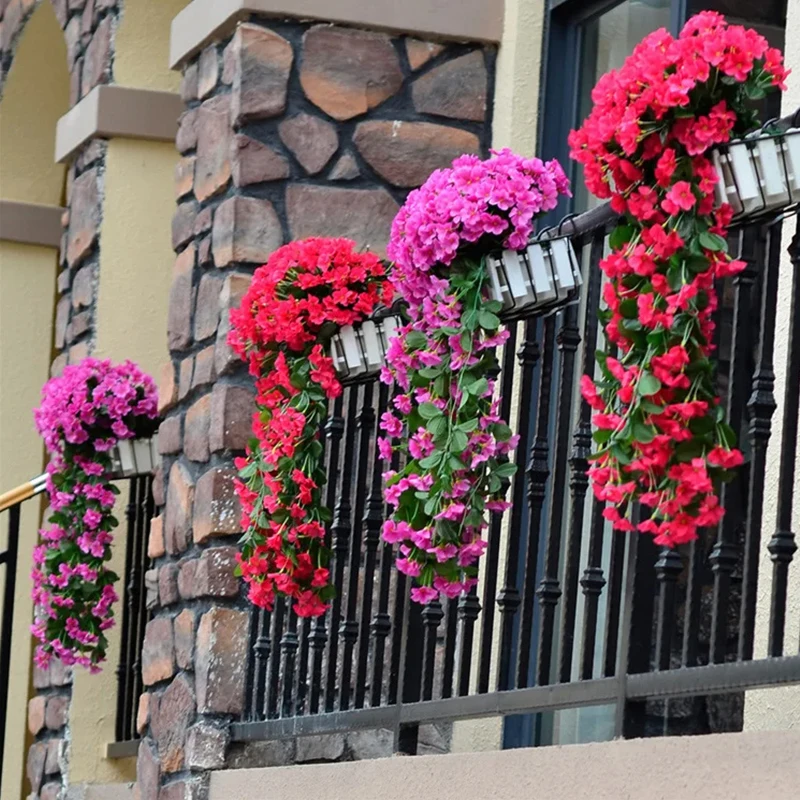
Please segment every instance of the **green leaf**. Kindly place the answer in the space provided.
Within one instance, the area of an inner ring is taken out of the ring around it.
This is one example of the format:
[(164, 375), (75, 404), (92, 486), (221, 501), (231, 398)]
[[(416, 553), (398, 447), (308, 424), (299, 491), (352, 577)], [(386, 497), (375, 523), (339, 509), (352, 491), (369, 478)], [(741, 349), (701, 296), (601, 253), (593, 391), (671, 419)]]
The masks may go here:
[(484, 303), (484, 308), (485, 310), (496, 314), (502, 311), (503, 307), (503, 303), (496, 300), (492, 300)]
[(466, 388), (469, 394), (479, 397), (483, 395), (488, 390), (488, 382), (486, 378), (480, 378)]
[(500, 464), (493, 470), (493, 474), (502, 479), (505, 478), (511, 478), (517, 471), (517, 465), (511, 462), (507, 462)]
[(411, 331), (406, 335), (405, 340), (406, 346), (411, 350), (417, 350), (426, 346), (427, 344), (427, 338), (424, 333), (417, 331)]
[(506, 423), (496, 423), (493, 427), (493, 433), (497, 441), (504, 442), (508, 441), (513, 435), (512, 429)]
[(457, 426), (458, 430), (462, 431), (466, 433), (470, 433), (477, 429), (478, 425), (478, 421), (475, 417), (462, 423)]
[(428, 470), (433, 468), (437, 466), (441, 463), (443, 453), (437, 451), (432, 454), (424, 459), (420, 460), (419, 464), (423, 469)]
[(440, 374), (435, 380), (433, 386), (433, 391), (435, 395), (440, 397), (444, 396), (447, 392), (448, 382), (448, 376), (445, 374)]
[(594, 431), (593, 436), (594, 441), (598, 444), (604, 444), (609, 441), (611, 437), (612, 431), (607, 429), (601, 429)]
[(642, 423), (634, 423), (633, 428), (633, 436), (636, 441), (645, 444), (649, 444), (654, 440), (655, 434), (652, 428)]
[(699, 233), (699, 242), (702, 247), (713, 252), (722, 251), (726, 250), (726, 240), (717, 235), (707, 232)]
[(437, 406), (429, 402), (419, 405), (418, 411), (421, 417), (426, 420), (430, 420), (442, 415), (442, 411)]
[(429, 432), (435, 437), (442, 435), (447, 429), (447, 419), (442, 415), (441, 415), (428, 420), (426, 427)]
[(628, 298), (620, 302), (620, 312), (625, 319), (633, 320), (638, 318), (638, 305), (636, 300)]
[(642, 396), (652, 396), (658, 393), (662, 387), (661, 382), (653, 375), (646, 371), (641, 374), (638, 384), (638, 393)]
[(451, 451), (456, 454), (458, 454), (464, 451), (468, 445), (469, 440), (467, 434), (459, 430), (455, 430), (452, 436), (451, 443)]
[(617, 226), (611, 234), (609, 238), (609, 244), (612, 249), (617, 250), (632, 239), (634, 232), (633, 226), (625, 224)]
[(448, 461), (448, 465), (451, 470), (462, 470), (466, 468), (466, 464), (459, 458), (455, 455), (450, 455)]
[(491, 331), (497, 330), (500, 324), (500, 318), (491, 312), (486, 310), (482, 310), (479, 312), (478, 319), (479, 325), (486, 330)]
[(426, 367), (419, 370), (419, 374), (423, 377), (429, 380), (433, 380), (437, 378), (442, 372), (442, 367), (441, 366), (437, 367)]

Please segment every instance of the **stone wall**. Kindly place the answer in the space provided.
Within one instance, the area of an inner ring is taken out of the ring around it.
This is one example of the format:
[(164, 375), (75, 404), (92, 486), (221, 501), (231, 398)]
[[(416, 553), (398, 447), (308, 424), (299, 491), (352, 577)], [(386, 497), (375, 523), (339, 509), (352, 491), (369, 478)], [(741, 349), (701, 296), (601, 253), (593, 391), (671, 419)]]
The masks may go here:
[[(143, 658), (144, 693), (139, 711), (138, 793), (140, 800), (194, 800), (205, 796), (208, 770), (244, 764), (248, 759), (241, 747), (229, 749), (228, 725), (243, 713), (250, 612), (238, 581), (232, 574), (241, 516), (232, 489), (232, 458), (247, 445), (253, 408), (252, 382), (226, 343), (228, 311), (239, 303), (254, 270), (283, 242), (312, 235), (352, 237), (362, 246), (384, 253), (392, 220), (408, 190), (463, 152), (484, 153), (488, 145), (495, 55), (493, 49), (457, 44), (442, 44), (348, 28), (251, 19), (239, 25), (231, 37), (211, 44), (184, 66), (182, 95), (187, 105), (176, 141), (183, 157), (176, 170), (177, 209), (173, 221), (173, 244), (177, 254), (170, 300), (168, 338), (173, 361), (164, 366), (160, 387), (162, 465), (156, 478), (156, 500), (162, 511), (153, 524), (149, 552), (155, 566), (148, 574), (149, 603), (155, 614), (147, 629)], [(354, 747), (332, 740), (324, 745), (353, 757)], [(300, 758), (289, 744), (288, 760)]]

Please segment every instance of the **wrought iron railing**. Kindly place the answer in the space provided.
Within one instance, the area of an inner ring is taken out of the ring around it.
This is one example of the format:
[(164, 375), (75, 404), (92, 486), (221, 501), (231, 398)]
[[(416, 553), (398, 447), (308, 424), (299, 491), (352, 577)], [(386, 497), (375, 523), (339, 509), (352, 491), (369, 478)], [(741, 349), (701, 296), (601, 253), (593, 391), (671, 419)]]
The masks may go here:
[[(747, 461), (734, 482), (724, 488), (725, 521), (684, 550), (659, 549), (648, 536), (612, 533), (589, 489), (587, 472), (592, 441), (590, 411), (578, 394), (579, 376), (593, 373), (601, 289), (600, 262), (613, 216), (600, 208), (573, 222), (574, 240), (585, 262), (582, 302), (546, 318), (530, 317), (509, 322), (510, 340), (501, 353), (500, 392), (502, 412), (521, 437), (515, 458), (519, 469), (509, 488), (512, 509), (492, 516), (480, 585), (466, 596), (422, 608), (409, 602), (407, 580), (393, 568), (392, 548), (379, 539), (385, 511), (375, 442), (378, 420), (390, 401), (390, 389), (373, 379), (349, 385), (332, 406), (324, 434), (328, 470), (327, 503), (335, 510), (328, 534), (333, 553), (332, 576), (338, 592), (326, 617), (300, 621), (279, 599), (273, 613), (253, 609), (246, 716), (232, 728), (236, 740), (270, 739), (361, 728), (395, 729), (397, 750), (414, 753), (419, 724), (495, 715), (528, 714), (603, 704), (616, 707), (615, 735), (633, 736), (658, 731), (699, 732), (703, 726), (677, 722), (666, 699), (693, 698), (701, 704), (714, 694), (800, 681), (797, 632), (787, 639), (786, 617), (789, 568), (796, 546), (791, 528), (800, 385), (800, 230), (790, 246), (792, 307), (788, 335), (788, 376), (782, 405), (782, 441), (770, 451), (780, 458), (778, 495), (765, 497), (766, 456), (775, 401), (773, 361), (782, 222), (773, 218), (733, 233), (748, 269), (721, 284), (718, 335), (721, 393), (729, 422), (739, 433)], [(766, 658), (753, 659), (758, 590), (771, 589)], [(766, 502), (777, 504), (777, 529), (768, 543), (762, 540), (762, 513)], [(771, 587), (759, 586), (759, 562), (766, 548), (772, 561)], [(800, 591), (800, 576), (793, 575), (794, 591)]]

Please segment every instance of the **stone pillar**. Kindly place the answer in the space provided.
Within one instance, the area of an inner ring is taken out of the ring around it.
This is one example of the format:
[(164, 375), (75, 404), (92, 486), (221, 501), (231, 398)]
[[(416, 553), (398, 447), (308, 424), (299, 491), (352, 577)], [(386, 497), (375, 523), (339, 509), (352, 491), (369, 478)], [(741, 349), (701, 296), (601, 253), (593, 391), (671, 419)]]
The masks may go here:
[[(173, 360), (164, 366), (160, 387), (162, 465), (157, 490), (162, 512), (153, 525), (149, 551), (156, 564), (147, 577), (154, 617), (148, 626), (143, 655), (144, 693), (138, 718), (143, 737), (139, 752), (137, 789), (140, 800), (195, 800), (205, 796), (207, 771), (225, 767), (230, 723), (242, 717), (248, 646), (249, 607), (233, 568), (241, 517), (232, 488), (232, 458), (243, 451), (249, 438), (253, 399), (252, 380), (226, 343), (229, 310), (240, 302), (255, 268), (286, 240), (314, 235), (352, 237), (362, 246), (384, 253), (392, 220), (407, 191), (464, 152), (485, 153), (489, 140), (489, 111), (495, 55), (492, 47), (436, 43), (355, 28), (270, 20), (243, 22), (185, 60), (182, 94), (187, 105), (176, 142), (183, 157), (176, 171), (177, 208), (172, 224), (176, 254), (167, 333)], [(243, 765), (240, 751), (230, 763)]]

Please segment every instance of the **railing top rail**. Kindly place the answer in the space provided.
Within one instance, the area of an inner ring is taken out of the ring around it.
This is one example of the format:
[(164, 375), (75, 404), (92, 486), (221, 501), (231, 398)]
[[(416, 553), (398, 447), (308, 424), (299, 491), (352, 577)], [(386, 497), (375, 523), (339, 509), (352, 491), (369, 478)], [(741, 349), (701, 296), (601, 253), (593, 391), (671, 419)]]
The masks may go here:
[(46, 473), (44, 473), (0, 495), (0, 512), (4, 511), (11, 507), (20, 503), (44, 491), (46, 483)]

